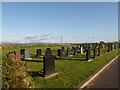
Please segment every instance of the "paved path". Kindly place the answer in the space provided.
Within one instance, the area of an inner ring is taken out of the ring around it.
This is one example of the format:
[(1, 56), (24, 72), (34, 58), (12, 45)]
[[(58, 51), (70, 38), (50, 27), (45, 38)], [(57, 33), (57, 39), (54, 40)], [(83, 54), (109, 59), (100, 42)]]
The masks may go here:
[[(92, 81), (89, 85), (86, 86), (89, 88), (118, 88), (118, 63), (120, 62), (120, 55), (116, 60), (105, 69), (100, 75), (96, 77), (96, 79)], [(119, 62), (118, 61), (119, 59)]]

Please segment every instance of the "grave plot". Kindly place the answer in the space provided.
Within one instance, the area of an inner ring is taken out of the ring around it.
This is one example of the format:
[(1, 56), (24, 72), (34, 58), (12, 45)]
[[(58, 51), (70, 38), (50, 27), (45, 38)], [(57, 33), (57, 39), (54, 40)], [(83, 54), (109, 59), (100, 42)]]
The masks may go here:
[[(72, 48), (68, 47), (67, 46), (66, 50), (63, 51), (62, 49), (63, 47), (60, 49), (56, 50), (56, 54), (54, 54), (56, 59), (67, 60), (72, 60), (77, 59), (78, 60), (82, 60), (82, 58), (85, 58), (85, 53), (81, 54), (81, 53), (78, 53), (78, 50), (80, 52), (80, 49), (76, 47), (70, 47)], [(65, 49), (65, 47), (63, 48)]]
[(37, 49), (36, 52), (36, 57), (38, 58), (42, 57), (42, 50), (41, 49)]
[(23, 60), (31, 60), (32, 58), (30, 56), (30, 51), (27, 49), (21, 49), (20, 52), (22, 61)]
[(55, 57), (56, 56), (52, 55), (52, 50), (49, 48), (47, 48), (46, 51), (46, 53), (43, 58), (43, 68), (39, 73), (41, 76), (46, 77), (56, 75), (58, 73), (55, 73)]

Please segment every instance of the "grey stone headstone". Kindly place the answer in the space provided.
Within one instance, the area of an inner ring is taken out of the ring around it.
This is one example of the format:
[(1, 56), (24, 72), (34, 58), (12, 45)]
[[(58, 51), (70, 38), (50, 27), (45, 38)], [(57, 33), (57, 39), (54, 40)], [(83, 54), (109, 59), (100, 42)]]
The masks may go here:
[(25, 50), (25, 59), (31, 58), (30, 57), (30, 51), (29, 50)]
[(69, 46), (67, 49), (67, 56), (70, 56), (71, 54), (71, 50)]
[(82, 55), (83, 53), (83, 47), (80, 47), (80, 51)]
[(22, 59), (30, 59), (30, 51), (27, 49), (22, 49), (21, 48), (20, 53), (22, 57)]

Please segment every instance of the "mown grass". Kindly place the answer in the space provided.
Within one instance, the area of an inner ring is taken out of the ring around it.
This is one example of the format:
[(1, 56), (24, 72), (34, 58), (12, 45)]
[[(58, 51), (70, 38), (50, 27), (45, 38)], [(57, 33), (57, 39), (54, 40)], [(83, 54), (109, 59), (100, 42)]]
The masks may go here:
[[(80, 55), (79, 53), (78, 55), (71, 57), (66, 57), (61, 60), (55, 60), (55, 67), (57, 73), (59, 73), (55, 76), (47, 79), (42, 79), (44, 78), (40, 77), (38, 72), (42, 69), (43, 65), (43, 62), (26, 61), (22, 61), (20, 62), (26, 63), (27, 70), (32, 78), (34, 83), (34, 87), (37, 88), (71, 88), (76, 86), (85, 79), (92, 74), (97, 70), (100, 68), (112, 59), (118, 54), (118, 50), (113, 50), (112, 52), (104, 54), (107, 50), (107, 48), (103, 49), (101, 49), (101, 54), (102, 54), (104, 55), (100, 56), (92, 60), (92, 62), (83, 61), (83, 58), (85, 58), (85, 54)], [(45, 53), (46, 46), (42, 46), (28, 47), (23, 47), (19, 46), (21, 47), (4, 48), (3, 47), (2, 54), (4, 55), (10, 51), (17, 51), (19, 52), (21, 48), (26, 48), (30, 49), (31, 55), (33, 55), (34, 56), (36, 52), (35, 50), (38, 48), (41, 48), (43, 51), (42, 55), (43, 54)], [(51, 50), (55, 50), (61, 47), (61, 46), (57, 45), (59, 46), (47, 46), (51, 48), (53, 49)], [(36, 58), (32, 59), (35, 60), (39, 61), (40, 60)], [(54, 51), (53, 53), (55, 53)], [(93, 53), (92, 54), (93, 56)]]
[(56, 68), (56, 72), (60, 73), (59, 74), (53, 77), (48, 79), (44, 79), (40, 77), (38, 73), (42, 67), (42, 62), (37, 63), (35, 62), (28, 62), (27, 65), (28, 71), (30, 72), (32, 79), (33, 77), (34, 84), (36, 88), (70, 88), (74, 87), (84, 80), (86, 78), (92, 74), (97, 70), (103, 66), (105, 64), (115, 57), (118, 53), (118, 51), (116, 50), (113, 51), (109, 53), (106, 53), (103, 55), (94, 59), (93, 60), (92, 62), (82, 61), (79, 58), (71, 60), (57, 60), (55, 61), (56, 65), (55, 63)]

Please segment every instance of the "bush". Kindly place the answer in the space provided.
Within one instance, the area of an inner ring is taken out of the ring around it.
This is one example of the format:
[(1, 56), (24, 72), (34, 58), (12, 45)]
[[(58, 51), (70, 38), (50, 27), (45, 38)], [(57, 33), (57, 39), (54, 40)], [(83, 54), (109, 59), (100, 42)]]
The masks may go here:
[(31, 82), (31, 78), (30, 78), (25, 66), (25, 64), (24, 64), (19, 61), (19, 62), (15, 60), (10, 60), (12, 59), (7, 56), (5, 56), (4, 58), (3, 56), (2, 65), (2, 88), (32, 88), (33, 87), (33, 83)]

